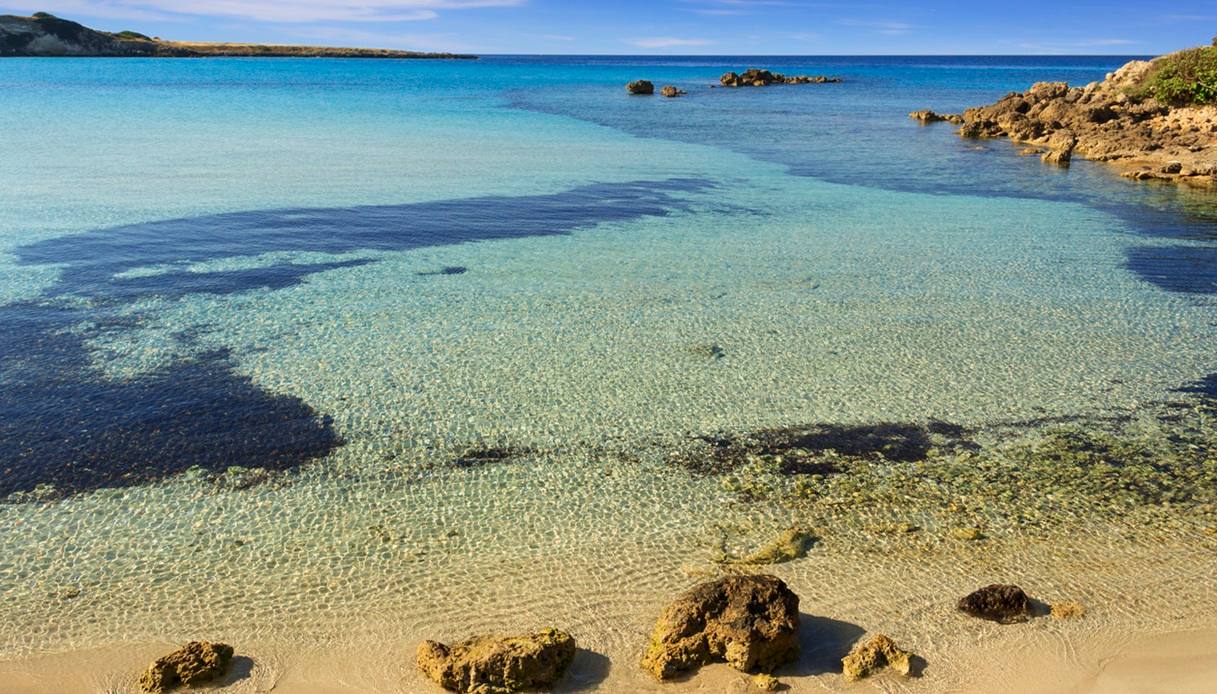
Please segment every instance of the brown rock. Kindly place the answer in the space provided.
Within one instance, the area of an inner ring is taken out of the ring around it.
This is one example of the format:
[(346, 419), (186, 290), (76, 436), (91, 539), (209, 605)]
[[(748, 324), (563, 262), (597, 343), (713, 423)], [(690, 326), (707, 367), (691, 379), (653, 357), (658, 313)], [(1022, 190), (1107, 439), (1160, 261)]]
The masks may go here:
[(802, 75), (788, 76), (767, 70), (752, 68), (741, 74), (733, 72), (725, 73), (720, 79), (720, 85), (729, 87), (753, 86), (757, 87), (768, 86), (775, 84), (812, 84), (837, 83), (842, 82), (841, 78), (835, 77)]
[(639, 80), (628, 83), (626, 86), (627, 91), (632, 95), (654, 95), (654, 87), (653, 83), (647, 80)]
[(956, 114), (939, 114), (931, 110), (926, 109), (909, 113), (909, 117), (923, 124), (927, 124), (939, 122), (948, 122), (958, 124), (963, 124), (963, 116)]
[(662, 615), (655, 626), (650, 644), (642, 661), (642, 667), (662, 681), (712, 662), (724, 661), (736, 669), (748, 673), (767, 673), (798, 656), (799, 598), (779, 579), (770, 575), (727, 577), (699, 585), (680, 596)]
[(1085, 616), (1086, 612), (1085, 607), (1077, 602), (1066, 601), (1051, 604), (1050, 613), (1053, 618), (1059, 620), (1068, 620), (1079, 619)]
[(688, 94), (685, 90), (681, 90), (674, 86), (669, 85), (663, 87), (660, 92), (662, 96), (669, 98), (674, 98)]
[(198, 641), (190, 643), (174, 652), (155, 661), (140, 677), (139, 684), (142, 691), (152, 694), (162, 694), (180, 685), (191, 687), (206, 683), (223, 676), (229, 667), (233, 654), (233, 648), (227, 644)]
[(767, 674), (758, 674), (751, 678), (752, 685), (758, 690), (765, 692), (776, 692), (782, 690), (782, 684), (779, 679)]
[(1042, 154), (1043, 162), (1067, 166), (1070, 162), (1078, 141), (1076, 137), (1069, 131), (1060, 131), (1049, 138), (1048, 143), (1049, 151)]
[(893, 640), (885, 635), (880, 634), (854, 647), (849, 654), (842, 659), (843, 671), (847, 680), (854, 681), (868, 677), (888, 666), (905, 677), (911, 673), (910, 654), (900, 649)]
[(1014, 142), (1034, 145), (1049, 150), (1044, 161), (1066, 166), (1075, 155), (1098, 161), (1118, 162), (1126, 177), (1136, 180), (1156, 179), (1185, 181), (1199, 178), (1184, 172), (1206, 171), (1217, 164), (1217, 150), (1211, 150), (1211, 120), (1217, 108), (1210, 106), (1172, 107), (1149, 97), (1137, 96), (1139, 83), (1147, 74), (1153, 64), (1135, 60), (1109, 76), (1106, 80), (1075, 89), (1061, 82), (1037, 83), (1025, 92), (1010, 94), (990, 105), (969, 109), (963, 115), (959, 135), (969, 138), (1009, 137)]
[(573, 660), (576, 650), (575, 640), (567, 633), (552, 628), (531, 635), (502, 637), (494, 636), (475, 637), (450, 647), (434, 641), (424, 641), (417, 649), (417, 665), (424, 674), (450, 691), (478, 694), (505, 694), (549, 687), (559, 679)]
[(978, 590), (960, 599), (958, 603), (958, 609), (972, 616), (1004, 624), (1026, 621), (1029, 617), (1031, 610), (1029, 598), (1019, 586), (994, 584)]

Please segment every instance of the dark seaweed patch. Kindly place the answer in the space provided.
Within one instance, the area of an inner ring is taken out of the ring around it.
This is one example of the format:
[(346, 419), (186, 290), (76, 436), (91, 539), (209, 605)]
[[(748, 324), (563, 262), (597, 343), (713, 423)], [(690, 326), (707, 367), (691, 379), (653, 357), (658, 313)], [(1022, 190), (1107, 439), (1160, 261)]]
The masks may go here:
[(514, 447), (493, 447), (467, 450), (452, 461), (452, 465), (459, 468), (470, 468), (493, 464), (508, 462), (533, 454), (534, 450), (530, 448)]
[(700, 474), (720, 474), (737, 468), (758, 457), (781, 458), (778, 469), (788, 475), (832, 474), (841, 472), (841, 457), (859, 459), (882, 459), (900, 462), (910, 462), (925, 459), (933, 449), (940, 447), (975, 448), (975, 444), (967, 440), (968, 429), (944, 422), (932, 421), (924, 424), (886, 423), (863, 425), (819, 425), (763, 430), (738, 436), (720, 435), (694, 437), (695, 445), (675, 455), (676, 461), (685, 468)]
[(415, 273), (419, 276), (429, 276), (456, 275), (465, 274), (468, 270), (468, 268), (461, 266), (448, 266), (436, 271), (422, 272)]
[[(223, 349), (204, 352), (130, 379), (110, 380), (94, 366), (88, 340), (138, 326), (142, 317), (128, 309), (150, 296), (177, 298), (193, 294), (230, 295), (253, 290), (273, 291), (298, 285), (314, 274), (376, 262), (366, 258), (307, 264), (280, 263), (261, 267), (210, 272), (191, 272), (189, 264), (281, 252), (345, 253), (406, 250), (428, 246), (568, 233), (603, 222), (664, 215), (685, 205), (674, 194), (709, 187), (705, 180), (677, 180), (590, 185), (551, 195), (477, 198), (392, 206), (254, 211), (135, 224), (45, 240), (12, 250), (21, 265), (59, 265), (60, 278), (37, 298), (0, 307), (0, 485), (0, 499), (20, 492), (47, 499), (103, 487), (121, 487), (151, 482), (197, 467), (215, 476), (233, 467), (279, 471), (323, 457), (342, 443), (330, 420), (297, 397), (266, 391), (235, 370), (230, 353)], [(486, 451), (462, 458), (469, 465), (502, 459)], [(150, 267), (165, 270), (156, 274), (127, 274)]]

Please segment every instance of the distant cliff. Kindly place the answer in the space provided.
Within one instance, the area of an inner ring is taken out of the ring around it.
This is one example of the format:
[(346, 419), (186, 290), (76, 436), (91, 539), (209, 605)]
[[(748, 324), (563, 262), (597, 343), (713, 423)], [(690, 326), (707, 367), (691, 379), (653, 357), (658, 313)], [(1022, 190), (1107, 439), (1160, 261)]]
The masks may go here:
[(44, 13), (37, 13), (29, 17), (0, 15), (0, 57), (19, 56), (47, 57), (53, 56), (108, 57), (320, 57), (343, 58), (434, 59), (476, 59), (476, 56), (445, 53), (425, 53), (399, 50), (267, 45), (235, 43), (211, 43), (167, 41), (130, 31), (111, 33), (94, 30), (77, 23)]

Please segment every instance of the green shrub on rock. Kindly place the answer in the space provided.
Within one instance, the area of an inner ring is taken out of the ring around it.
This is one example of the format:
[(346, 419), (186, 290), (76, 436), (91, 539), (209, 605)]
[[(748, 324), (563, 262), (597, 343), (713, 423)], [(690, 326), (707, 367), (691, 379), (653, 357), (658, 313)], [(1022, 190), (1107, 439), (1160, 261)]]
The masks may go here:
[(1164, 103), (1177, 106), (1217, 104), (1217, 43), (1213, 46), (1189, 49), (1159, 59), (1134, 94), (1140, 98), (1152, 97)]

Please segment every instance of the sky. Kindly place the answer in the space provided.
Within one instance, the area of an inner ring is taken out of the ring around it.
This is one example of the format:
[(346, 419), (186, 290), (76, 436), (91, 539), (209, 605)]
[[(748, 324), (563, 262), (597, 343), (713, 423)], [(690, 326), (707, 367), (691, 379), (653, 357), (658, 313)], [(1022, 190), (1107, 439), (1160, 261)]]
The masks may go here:
[(472, 52), (476, 53), (746, 55), (979, 54), (1076, 54), (1151, 55), (1209, 43), (1217, 32), (1217, 0), (1020, 0), (1009, 4), (970, 0), (633, 0), (0, 0), (0, 13), (27, 15), (41, 10), (107, 31), (132, 30), (169, 39), (311, 44)]

